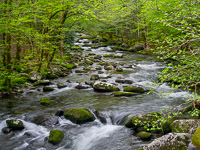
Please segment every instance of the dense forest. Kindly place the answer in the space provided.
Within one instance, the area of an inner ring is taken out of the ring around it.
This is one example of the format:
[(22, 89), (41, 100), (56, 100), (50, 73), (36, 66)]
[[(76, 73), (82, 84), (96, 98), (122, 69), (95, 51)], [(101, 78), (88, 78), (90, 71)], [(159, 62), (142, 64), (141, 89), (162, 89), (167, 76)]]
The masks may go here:
[(16, 1), (10, 0), (2, 0), (0, 5), (1, 17), (0, 23), (1, 27), (0, 31), (1, 37), (0, 41), (1, 51), (0, 65), (1, 70), (0, 79), (0, 91), (10, 91), (13, 86), (26, 82), (27, 78), (21, 73), (29, 73), (33, 71), (47, 75), (51, 70), (52, 63), (56, 61), (62, 64), (64, 61), (68, 61), (67, 54), (70, 50), (78, 48), (73, 46), (73, 41), (76, 32), (82, 32), (88, 35), (95, 40), (105, 40), (113, 44), (121, 46), (126, 46), (126, 50), (130, 50), (135, 45), (139, 43), (143, 43), (147, 52), (156, 54), (162, 60), (168, 60), (170, 68), (166, 68), (160, 76), (160, 81), (169, 81), (173, 82), (172, 86), (181, 87), (187, 89), (192, 88), (196, 93), (200, 84), (200, 56), (199, 52), (200, 28), (200, 6), (198, 0), (163, 0), (159, 1), (155, 0), (147, 0), (143, 1), (137, 0), (94, 0), (80, 1), (76, 0), (72, 1), (64, 0), (20, 0)]

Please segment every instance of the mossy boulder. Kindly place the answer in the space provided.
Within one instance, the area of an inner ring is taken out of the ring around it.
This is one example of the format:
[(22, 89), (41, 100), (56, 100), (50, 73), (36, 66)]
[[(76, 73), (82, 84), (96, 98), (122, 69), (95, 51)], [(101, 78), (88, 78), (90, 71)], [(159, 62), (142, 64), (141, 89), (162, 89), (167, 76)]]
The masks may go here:
[(128, 96), (126, 97), (138, 95), (137, 93), (129, 92), (114, 92), (113, 95), (117, 97), (124, 96)]
[(46, 86), (44, 85), (50, 85), (52, 83), (48, 80), (39, 80), (35, 82), (34, 83), (33, 85), (35, 86), (42, 85)]
[(52, 145), (57, 145), (58, 144), (62, 141), (64, 137), (64, 133), (63, 132), (59, 130), (54, 129), (50, 131), (49, 138), (48, 142), (54, 144)]
[(138, 86), (134, 86), (133, 85), (129, 86), (125, 87), (124, 86), (123, 91), (128, 92), (133, 92), (140, 93), (144, 93), (145, 91), (142, 87)]
[(12, 129), (15, 130), (20, 130), (24, 129), (24, 125), (22, 121), (20, 120), (13, 119), (9, 120), (6, 120), (7, 127)]
[(64, 113), (65, 118), (73, 122), (74, 123), (78, 124), (82, 124), (88, 122), (94, 121), (95, 119), (92, 113), (87, 110), (88, 109), (78, 108), (70, 108), (68, 109), (67, 109)]
[(120, 91), (119, 87), (118, 87), (113, 84), (105, 82), (98, 81), (93, 84), (93, 88), (95, 91), (102, 92), (109, 92), (116, 91)]
[(54, 90), (54, 88), (49, 86), (44, 86), (43, 89), (44, 92), (49, 92)]
[(154, 140), (154, 141), (147, 145), (141, 148), (140, 150), (188, 150), (188, 146), (190, 142), (191, 138), (192, 135), (187, 133), (170, 133), (168, 134), (163, 136)]
[(138, 133), (137, 136), (138, 137), (142, 140), (150, 140), (152, 135), (151, 134), (151, 133), (143, 131), (142, 131)]
[(94, 75), (96, 74), (92, 75), (91, 74), (90, 80), (99, 80), (100, 79), (99, 75)]
[(192, 126), (193, 128), (196, 124), (200, 124), (200, 119), (184, 119), (180, 120), (175, 120), (171, 125), (172, 132), (181, 133), (189, 133), (191, 128)]
[(192, 137), (192, 144), (195, 145), (199, 150), (200, 148), (200, 126), (199, 126)]
[(66, 66), (68, 69), (72, 69), (76, 68), (76, 65), (74, 64), (66, 64)]
[(46, 105), (44, 106), (50, 105), (51, 102), (49, 98), (44, 97), (40, 99), (40, 104), (42, 105)]
[(123, 69), (121, 68), (116, 68), (116, 72), (123, 72)]

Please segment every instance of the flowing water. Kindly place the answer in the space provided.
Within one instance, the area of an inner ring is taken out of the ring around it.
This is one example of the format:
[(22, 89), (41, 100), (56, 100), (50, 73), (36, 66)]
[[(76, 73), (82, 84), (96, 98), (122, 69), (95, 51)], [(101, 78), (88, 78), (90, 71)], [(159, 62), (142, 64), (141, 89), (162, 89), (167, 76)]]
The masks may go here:
[[(7, 97), (0, 100), (0, 150), (134, 150), (150, 142), (143, 142), (133, 135), (133, 131), (124, 127), (124, 123), (128, 120), (128, 116), (133, 116), (142, 113), (153, 112), (157, 112), (161, 109), (167, 108), (184, 102), (187, 98), (193, 96), (182, 90), (175, 90), (166, 84), (157, 87), (153, 84), (157, 79), (159, 74), (165, 66), (165, 63), (157, 61), (155, 57), (139, 54), (124, 52), (119, 52), (124, 54), (124, 58), (102, 58), (103, 60), (115, 62), (119, 64), (118, 66), (122, 67), (124, 71), (121, 73), (111, 71), (107, 71), (103, 69), (104, 73), (99, 75), (102, 76), (113, 75), (106, 81), (114, 84), (116, 79), (127, 79), (132, 80), (134, 85), (139, 85), (148, 90), (152, 87), (155, 89), (151, 94), (143, 94), (132, 97), (115, 97), (110, 93), (97, 93), (91, 88), (84, 90), (78, 90), (74, 88), (79, 83), (85, 83), (85, 81), (89, 81), (91, 74), (97, 74), (97, 71), (90, 72), (85, 74), (77, 74), (73, 71), (69, 76), (53, 80), (55, 84), (59, 82), (67, 85), (67, 87), (62, 89), (57, 89), (52, 92), (46, 93), (41, 92), (41, 88), (29, 90), (21, 95)], [(93, 122), (81, 125), (76, 125), (63, 117), (59, 117), (56, 123), (55, 112), (60, 109), (64, 110), (72, 107), (88, 108), (91, 110), (97, 110), (106, 116), (106, 124), (103, 124), (97, 119)], [(22, 120), (25, 126), (24, 130), (11, 133), (7, 135), (2, 133), (1, 129), (6, 126), (5, 119), (13, 118)], [(58, 129), (64, 132), (65, 136), (62, 142), (55, 146), (49, 143), (47, 138), (51, 129)], [(112, 46), (100, 47), (96, 49), (92, 49), (91, 47), (83, 47), (84, 49), (83, 55), (87, 55), (89, 53), (94, 53), (99, 55), (112, 54)], [(51, 119), (48, 124), (36, 125), (32, 119), (37, 116), (44, 116)], [(47, 97), (51, 99), (51, 105), (47, 107), (40, 105), (40, 97)], [(87, 39), (83, 39), (74, 44), (83, 46)], [(129, 64), (133, 66), (133, 68), (126, 68), (120, 65), (123, 64)], [(117, 84), (121, 88), (127, 84)], [(97, 67), (97, 62), (92, 65)], [(70, 82), (65, 82), (69, 80)]]

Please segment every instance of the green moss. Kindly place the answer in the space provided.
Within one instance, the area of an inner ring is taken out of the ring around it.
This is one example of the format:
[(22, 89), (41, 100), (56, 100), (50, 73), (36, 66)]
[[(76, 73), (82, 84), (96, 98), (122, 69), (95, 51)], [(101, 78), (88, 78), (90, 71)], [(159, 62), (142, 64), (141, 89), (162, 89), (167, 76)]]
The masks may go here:
[(117, 68), (116, 71), (119, 72), (123, 72), (123, 69), (121, 68)]
[(107, 70), (113, 70), (115, 68), (112, 66), (105, 66), (104, 69)]
[(58, 76), (52, 73), (50, 73), (46, 75), (47, 79), (54, 79), (58, 78)]
[(143, 140), (150, 140), (151, 138), (151, 133), (143, 131), (142, 131), (138, 133), (137, 136), (138, 137)]
[(113, 92), (114, 96), (118, 97), (123, 96), (132, 96), (139, 95), (137, 93), (129, 92), (114, 92), (114, 94)]
[(192, 137), (192, 144), (195, 145), (199, 150), (200, 148), (200, 126), (199, 126)]
[(133, 123), (132, 125), (132, 120), (130, 119), (125, 123), (125, 127), (130, 128), (134, 127)]
[(72, 69), (76, 68), (76, 65), (74, 64), (66, 64), (66, 66), (68, 69)]
[(92, 121), (94, 121), (95, 118), (94, 117), (87, 109), (79, 108), (70, 108), (68, 109), (64, 112), (64, 115), (67, 120), (68, 119), (74, 123), (81, 124)]
[(128, 92), (133, 92), (140, 93), (144, 93), (145, 91), (142, 87), (136, 86), (131, 86), (133, 85), (125, 87), (124, 86), (123, 91)]
[(43, 97), (42, 99), (41, 97), (40, 104), (43, 105), (49, 105), (51, 102), (49, 98)]
[(55, 144), (54, 145), (58, 144), (62, 141), (64, 137), (64, 133), (62, 131), (54, 129), (55, 130), (52, 130), (50, 131), (49, 140), (48, 139), (49, 143)]

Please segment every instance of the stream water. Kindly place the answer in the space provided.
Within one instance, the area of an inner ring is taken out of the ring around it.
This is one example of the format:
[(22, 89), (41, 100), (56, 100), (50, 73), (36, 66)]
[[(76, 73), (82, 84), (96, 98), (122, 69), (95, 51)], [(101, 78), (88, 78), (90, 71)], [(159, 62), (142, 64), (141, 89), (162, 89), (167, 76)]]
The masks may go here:
[[(98, 70), (84, 74), (77, 74), (73, 71), (69, 76), (53, 80), (55, 84), (59, 82), (67, 85), (67, 87), (62, 89), (57, 89), (55, 85), (51, 85), (56, 89), (52, 92), (44, 93), (37, 89), (34, 89), (21, 95), (7, 97), (7, 98), (0, 99), (0, 149), (3, 150), (134, 150), (150, 142), (146, 142), (142, 141), (133, 135), (133, 131), (124, 127), (123, 125), (127, 120), (129, 115), (133, 116), (142, 113), (153, 112), (157, 112), (161, 109), (168, 108), (183, 102), (187, 99), (187, 98), (193, 96), (182, 90), (175, 90), (166, 84), (156, 87), (152, 84), (157, 80), (159, 74), (165, 66), (165, 63), (157, 61), (156, 57), (139, 54), (124, 52), (119, 52), (124, 54), (124, 58), (102, 58), (103, 60), (115, 62), (119, 63), (118, 66), (122, 67), (124, 71), (121, 73), (111, 71), (107, 71), (103, 69), (104, 73), (99, 75), (102, 76), (113, 75), (106, 81), (114, 84), (116, 79), (127, 79), (132, 80), (134, 85), (139, 85), (146, 89), (153, 87), (155, 90), (150, 94), (146, 93), (132, 97), (115, 97), (110, 93), (100, 93), (96, 92), (91, 88), (84, 90), (78, 90), (74, 88), (79, 83), (85, 83), (85, 81), (89, 81), (91, 74), (97, 74)], [(63, 110), (73, 107), (88, 108), (92, 110), (97, 110), (106, 116), (107, 123), (103, 124), (97, 119), (93, 122), (81, 125), (76, 125), (62, 117), (57, 118), (58, 122), (56, 121), (55, 112), (60, 109)], [(22, 120), (25, 126), (24, 130), (15, 132), (8, 134), (3, 134), (1, 129), (6, 126), (5, 120), (9, 118), (13, 118)], [(96, 49), (92, 49), (91, 47), (83, 47), (84, 43), (89, 42), (86, 38), (75, 43), (75, 45), (81, 45), (84, 49), (83, 55), (87, 55), (89, 53), (93, 53), (98, 55), (113, 54), (112, 50), (112, 46), (104, 47), (100, 47)], [(49, 143), (48, 142), (47, 138), (51, 129), (58, 129), (64, 132), (65, 136), (62, 142), (55, 146)], [(42, 116), (48, 118), (49, 123), (40, 125), (35, 124), (33, 120), (37, 116)], [(40, 97), (47, 97), (51, 99), (51, 105), (47, 107), (40, 105)], [(130, 64), (134, 68), (126, 68), (120, 64)], [(127, 84), (117, 84), (121, 88)], [(97, 66), (97, 63), (93, 63), (93, 67)], [(160, 93), (162, 90), (162, 97), (160, 97)], [(78, 67), (78, 69), (82, 69), (82, 67)], [(70, 83), (65, 81), (71, 81)]]

